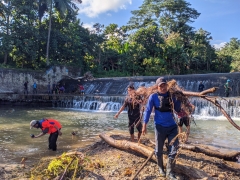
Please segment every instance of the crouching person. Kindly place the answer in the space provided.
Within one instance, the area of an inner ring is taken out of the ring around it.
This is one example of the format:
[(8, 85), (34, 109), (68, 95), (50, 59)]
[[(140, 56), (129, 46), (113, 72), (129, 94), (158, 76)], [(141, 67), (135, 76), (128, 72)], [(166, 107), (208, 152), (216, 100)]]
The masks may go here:
[(181, 102), (172, 97), (171, 96), (168, 90), (168, 85), (166, 80), (163, 76), (157, 79), (156, 84), (158, 87), (158, 92), (151, 95), (150, 96), (147, 103), (146, 108), (143, 127), (142, 132), (144, 136), (147, 130), (147, 124), (149, 121), (150, 115), (154, 106), (155, 110), (155, 114), (154, 118), (155, 128), (155, 140), (156, 144), (155, 151), (157, 157), (157, 161), (159, 168), (160, 176), (162, 177), (166, 176), (166, 178), (171, 180), (175, 180), (176, 178), (173, 172), (173, 168), (175, 163), (174, 159), (176, 155), (178, 146), (178, 139), (172, 144), (174, 145), (169, 145), (168, 149), (169, 151), (167, 164), (166, 168), (166, 172), (165, 174), (163, 163), (163, 148), (165, 140), (168, 139), (169, 144), (175, 136), (176, 137), (178, 133), (178, 127), (174, 119), (173, 114), (173, 110), (171, 104), (172, 102), (174, 105), (175, 112), (179, 112), (181, 108)]
[(35, 128), (39, 128), (43, 131), (38, 135), (36, 136), (32, 134), (31, 137), (33, 138), (37, 138), (42, 136), (46, 134), (46, 133), (50, 134), (49, 139), (48, 137), (49, 146), (48, 144), (48, 149), (53, 150), (51, 151), (56, 151), (57, 149), (57, 144), (56, 144), (58, 137), (58, 135), (62, 135), (61, 131), (60, 131), (62, 127), (60, 123), (56, 120), (52, 119), (43, 119), (41, 120), (32, 120), (30, 123), (30, 129)]

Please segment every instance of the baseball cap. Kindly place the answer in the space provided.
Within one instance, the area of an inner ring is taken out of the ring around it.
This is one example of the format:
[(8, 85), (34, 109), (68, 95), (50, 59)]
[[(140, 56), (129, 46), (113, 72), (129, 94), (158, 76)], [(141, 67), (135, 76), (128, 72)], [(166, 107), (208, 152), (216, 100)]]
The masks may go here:
[(30, 128), (31, 130), (33, 126), (37, 124), (37, 120), (32, 120), (30, 123)]
[(230, 82), (230, 79), (228, 79), (227, 82)]
[(161, 84), (165, 83), (166, 85), (167, 82), (165, 78), (163, 77), (159, 77), (156, 81), (156, 85), (160, 86)]

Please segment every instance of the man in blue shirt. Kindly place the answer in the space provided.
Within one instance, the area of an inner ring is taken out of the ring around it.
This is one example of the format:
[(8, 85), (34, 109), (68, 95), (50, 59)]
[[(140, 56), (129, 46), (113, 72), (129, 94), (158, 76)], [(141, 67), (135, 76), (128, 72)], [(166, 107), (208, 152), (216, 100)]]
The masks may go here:
[(37, 86), (36, 82), (34, 82), (33, 87), (33, 94), (37, 94)]
[[(154, 118), (155, 126), (155, 140), (156, 144), (155, 151), (157, 157), (158, 167), (159, 165), (160, 176), (165, 176), (169, 179), (173, 180), (177, 179), (173, 173), (174, 159), (176, 155), (178, 144), (178, 140), (175, 141), (171, 147), (169, 144), (168, 150), (169, 148), (168, 160), (166, 169), (166, 173), (164, 172), (163, 161), (163, 148), (165, 140), (168, 139), (168, 143), (170, 143), (174, 137), (178, 135), (178, 128), (176, 123), (174, 119), (173, 111), (179, 112), (181, 108), (181, 102), (171, 95), (168, 90), (168, 85), (166, 80), (163, 76), (157, 79), (156, 84), (158, 87), (158, 92), (151, 95), (150, 96), (147, 103), (146, 108), (144, 119), (143, 127), (142, 131), (143, 135), (146, 133), (147, 129), (146, 129), (153, 107), (155, 108), (155, 114)], [(171, 105), (173, 101), (173, 106)], [(173, 109), (174, 106), (174, 110)]]

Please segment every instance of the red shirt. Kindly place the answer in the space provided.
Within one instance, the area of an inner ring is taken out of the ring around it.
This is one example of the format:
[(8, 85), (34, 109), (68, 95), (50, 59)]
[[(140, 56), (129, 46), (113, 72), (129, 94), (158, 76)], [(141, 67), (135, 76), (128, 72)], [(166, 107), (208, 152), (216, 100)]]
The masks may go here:
[(57, 126), (60, 130), (62, 126), (61, 125), (57, 120), (51, 119), (47, 119), (43, 121), (42, 124), (42, 128), (41, 128), (43, 132), (45, 129), (48, 129), (48, 132), (46, 133), (50, 134), (56, 132), (57, 130), (55, 126)]
[(81, 85), (79, 85), (79, 89), (82, 90), (84, 90), (84, 87)]
[(178, 114), (177, 112), (178, 118), (181, 118), (187, 116), (187, 113), (185, 111), (181, 110)]

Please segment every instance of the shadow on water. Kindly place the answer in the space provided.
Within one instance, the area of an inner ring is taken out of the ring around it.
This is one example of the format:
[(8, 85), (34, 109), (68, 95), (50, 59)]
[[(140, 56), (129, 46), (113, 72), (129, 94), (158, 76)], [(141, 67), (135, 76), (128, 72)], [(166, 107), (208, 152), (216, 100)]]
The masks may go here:
[[(116, 112), (105, 112), (79, 111), (71, 109), (47, 108), (33, 108), (5, 107), (0, 109), (0, 163), (16, 162), (20, 162), (23, 157), (28, 157), (30, 163), (38, 160), (43, 157), (53, 157), (61, 154), (66, 151), (82, 147), (95, 142), (100, 139), (98, 135), (103, 132), (108, 132), (114, 134), (123, 134), (128, 135), (128, 121), (126, 112), (121, 114), (117, 120), (113, 118)], [(207, 144), (223, 148), (229, 148), (233, 150), (240, 150), (240, 140), (239, 131), (232, 126), (227, 120), (203, 120), (199, 119), (196, 119), (197, 127), (193, 124), (191, 127), (190, 142)], [(57, 142), (58, 148), (57, 152), (48, 151), (48, 135), (35, 139), (30, 139), (30, 134), (34, 134), (36, 135), (41, 132), (39, 129), (29, 129), (29, 123), (32, 119), (41, 120), (43, 117), (56, 119), (60, 121), (63, 127), (62, 129), (63, 135), (59, 137)], [(148, 133), (147, 137), (154, 139), (154, 125), (151, 119), (148, 125)], [(74, 132), (74, 137), (71, 133)], [(236, 122), (240, 125), (239, 121)]]

